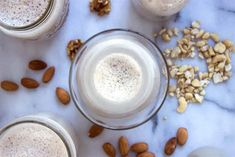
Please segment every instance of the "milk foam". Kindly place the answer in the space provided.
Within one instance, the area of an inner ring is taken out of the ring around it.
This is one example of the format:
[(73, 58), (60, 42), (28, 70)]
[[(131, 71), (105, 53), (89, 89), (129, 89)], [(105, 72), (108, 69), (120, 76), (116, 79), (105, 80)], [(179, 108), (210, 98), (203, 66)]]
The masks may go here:
[(105, 57), (100, 61), (96, 67), (96, 69), (94, 75), (94, 82), (97, 92), (107, 99), (111, 100), (112, 101), (120, 102), (128, 100), (133, 98), (139, 91), (142, 81), (142, 72), (140, 67), (136, 61), (131, 57), (127, 55), (115, 53), (109, 55)]
[(6, 25), (16, 27), (21, 27), (29, 25), (35, 22), (41, 18), (47, 10), (50, 0), (1, 0), (0, 3), (0, 21)]
[(0, 135), (0, 156), (3, 157), (58, 157), (68, 157), (68, 155), (67, 150), (65, 145), (61, 139), (55, 132), (48, 128), (40, 124), (30, 123), (22, 123), (11, 127)]

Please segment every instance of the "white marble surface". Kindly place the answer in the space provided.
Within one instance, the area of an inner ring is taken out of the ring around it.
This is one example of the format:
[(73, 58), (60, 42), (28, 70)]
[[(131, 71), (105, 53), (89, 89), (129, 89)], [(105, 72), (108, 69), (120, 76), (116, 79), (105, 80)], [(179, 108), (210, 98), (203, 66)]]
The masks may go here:
[[(235, 135), (235, 77), (233, 77), (227, 82), (223, 84), (217, 85), (210, 84), (206, 91), (207, 91), (206, 101), (200, 105), (190, 105), (186, 112), (183, 114), (176, 113), (177, 102), (175, 98), (168, 98), (161, 110), (151, 121), (135, 129), (126, 131), (112, 131), (106, 130), (102, 135), (97, 138), (92, 140), (87, 138), (87, 132), (88, 128), (91, 124), (78, 112), (73, 103), (66, 107), (60, 104), (55, 97), (55, 90), (56, 86), (61, 86), (68, 89), (68, 74), (70, 62), (66, 56), (65, 47), (69, 39), (78, 38), (85, 40), (94, 34), (103, 30), (111, 28), (126, 28), (138, 31), (152, 38), (152, 33), (164, 25), (162, 24), (152, 23), (138, 16), (132, 7), (130, 1), (124, 0), (113, 0), (112, 7), (112, 11), (109, 16), (100, 18), (95, 15), (90, 13), (88, 9), (88, 1), (82, 0), (71, 0), (69, 15), (65, 23), (60, 31), (54, 38), (47, 41), (33, 42), (16, 39), (6, 36), (0, 33), (0, 80), (9, 79), (19, 82), (22, 76), (29, 76), (40, 79), (41, 73), (34, 73), (27, 69), (27, 64), (29, 60), (37, 58), (43, 59), (50, 65), (56, 65), (56, 74), (52, 82), (48, 85), (42, 85), (36, 90), (30, 91), (21, 87), (19, 91), (14, 93), (7, 93), (0, 89), (0, 126), (19, 116), (41, 112), (51, 112), (56, 113), (71, 122), (77, 131), (79, 144), (79, 157), (105, 157), (101, 145), (108, 141), (116, 144), (117, 140), (120, 135), (125, 135), (129, 137), (131, 143), (139, 141), (147, 141), (150, 145), (150, 150), (156, 153), (158, 157), (164, 157), (163, 150), (166, 140), (175, 135), (177, 128), (182, 126), (188, 128), (189, 132), (189, 139), (186, 145), (177, 149), (173, 156), (175, 157), (186, 156), (191, 151), (199, 147), (207, 145), (216, 146), (223, 149), (228, 153), (230, 157), (234, 157)], [(200, 20), (204, 28), (209, 31), (218, 32), (221, 37), (232, 39), (235, 43), (235, 32), (234, 28), (235, 20), (235, 4), (233, 0), (189, 0), (188, 4), (175, 20), (168, 23), (171, 28), (174, 25), (180, 27), (188, 26), (191, 21), (196, 20)], [(199, 61), (199, 66), (203, 67), (204, 63)], [(165, 121), (163, 119), (164, 115), (168, 117)]]

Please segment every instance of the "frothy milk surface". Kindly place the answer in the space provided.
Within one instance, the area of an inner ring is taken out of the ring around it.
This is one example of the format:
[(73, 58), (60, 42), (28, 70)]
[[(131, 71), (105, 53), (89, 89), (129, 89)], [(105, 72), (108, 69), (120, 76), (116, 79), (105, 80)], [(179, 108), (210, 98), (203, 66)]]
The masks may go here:
[(40, 124), (30, 123), (22, 123), (11, 127), (0, 135), (0, 156), (3, 157), (68, 157), (68, 153), (65, 145), (61, 139), (55, 132), (48, 128)]
[(120, 102), (128, 100), (133, 98), (139, 91), (142, 81), (142, 72), (140, 67), (138, 63), (131, 57), (127, 55), (115, 53), (109, 55), (105, 57), (97, 64), (96, 69), (94, 75), (94, 82), (97, 92), (107, 99), (114, 101)]
[(6, 25), (16, 27), (21, 27), (29, 25), (35, 22), (41, 18), (46, 11), (48, 7), (50, 0), (0, 0), (0, 21)]

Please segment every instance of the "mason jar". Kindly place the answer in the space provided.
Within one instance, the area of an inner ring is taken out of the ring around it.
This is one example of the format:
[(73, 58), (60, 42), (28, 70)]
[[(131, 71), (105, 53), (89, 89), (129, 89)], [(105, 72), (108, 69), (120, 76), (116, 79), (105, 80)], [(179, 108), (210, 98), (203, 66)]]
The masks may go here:
[(55, 34), (63, 24), (68, 12), (68, 7), (69, 3), (68, 0), (45, 0), (41, 1), (23, 0), (9, 0), (5, 1), (0, 1), (0, 30), (6, 34), (15, 37), (19, 38), (32, 40), (45, 39), (49, 38)]
[(164, 20), (168, 19), (181, 10), (186, 4), (188, 0), (132, 0), (134, 6), (139, 14), (148, 19), (154, 21)]
[(77, 138), (73, 129), (70, 125), (59, 117), (51, 114), (46, 114), (41, 114), (26, 116), (16, 119), (8, 124), (4, 127), (0, 129), (0, 156), (8, 157), (17, 156), (38, 157), (42, 157), (46, 156), (55, 157), (77, 157), (77, 147), (76, 140)]

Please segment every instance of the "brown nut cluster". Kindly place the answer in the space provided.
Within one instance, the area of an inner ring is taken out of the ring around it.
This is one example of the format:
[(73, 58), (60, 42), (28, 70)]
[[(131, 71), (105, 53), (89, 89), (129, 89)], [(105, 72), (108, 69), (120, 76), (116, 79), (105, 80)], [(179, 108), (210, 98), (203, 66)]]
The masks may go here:
[(108, 14), (109, 14), (109, 13), (111, 10), (111, 4), (110, 0), (90, 0), (90, 11), (93, 12), (97, 12), (98, 15), (101, 16)]
[(67, 43), (67, 47), (66, 51), (67, 49), (67, 54), (71, 61), (74, 60), (75, 57), (79, 49), (83, 44), (83, 43), (80, 39), (76, 39), (74, 40), (70, 40), (68, 44)]

